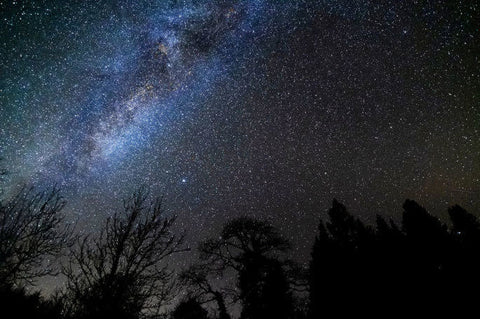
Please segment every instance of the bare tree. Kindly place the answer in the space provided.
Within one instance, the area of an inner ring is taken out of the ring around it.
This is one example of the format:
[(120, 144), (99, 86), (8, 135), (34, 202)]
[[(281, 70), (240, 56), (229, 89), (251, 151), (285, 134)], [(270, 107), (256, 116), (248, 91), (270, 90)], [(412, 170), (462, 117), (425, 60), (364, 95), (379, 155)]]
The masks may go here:
[(140, 189), (124, 202), (124, 212), (115, 214), (107, 220), (98, 237), (86, 236), (79, 240), (77, 249), (73, 250), (70, 262), (64, 268), (64, 273), (68, 279), (68, 287), (73, 303), (72, 311), (79, 317), (94, 318), (108, 316), (115, 316), (119, 318), (138, 318), (145, 312), (159, 311), (159, 307), (167, 301), (171, 292), (172, 272), (168, 270), (165, 261), (170, 255), (186, 250), (181, 247), (183, 242), (184, 235), (176, 235), (171, 231), (176, 217), (165, 217), (160, 198), (153, 202), (147, 202), (147, 193), (144, 189)]
[[(250, 312), (258, 312), (258, 316), (284, 318), (268, 311), (274, 308), (285, 309), (283, 316), (289, 315), (289, 310), (286, 306), (291, 304), (288, 282), (283, 268), (286, 264), (283, 254), (290, 248), (289, 242), (269, 222), (247, 217), (240, 217), (229, 221), (224, 225), (220, 236), (208, 239), (199, 245), (201, 266), (194, 272), (184, 274), (196, 288), (200, 300), (209, 296), (214, 300), (219, 300), (218, 291), (212, 289), (211, 281), (214, 276), (226, 278), (225, 273), (236, 274), (236, 288), (233, 300), (241, 301), (242, 307), (242, 318), (250, 318)], [(285, 298), (276, 300), (277, 305), (273, 305), (272, 298), (285, 292)], [(260, 306), (264, 308), (261, 313), (256, 307), (261, 303), (265, 303)], [(217, 301), (220, 314), (222, 303)]]
[(268, 258), (287, 251), (290, 247), (289, 242), (281, 236), (279, 232), (274, 227), (268, 223), (263, 221), (247, 217), (240, 217), (227, 222), (224, 226), (220, 237), (209, 239), (199, 245), (200, 258), (204, 261), (209, 263), (213, 269), (220, 270), (232, 268), (238, 271), (243, 269), (247, 258), (254, 257), (261, 257)]
[(201, 304), (213, 302), (216, 304), (218, 311), (218, 319), (231, 319), (230, 315), (228, 314), (225, 297), (229, 297), (235, 300), (235, 296), (230, 293), (232, 292), (224, 288), (215, 287), (211, 280), (209, 278), (211, 274), (207, 266), (205, 265), (194, 265), (181, 273), (180, 278), (181, 283), (186, 287), (188, 294), (190, 298), (197, 301)]
[(9, 285), (25, 282), (33, 284), (36, 278), (47, 275), (56, 274), (55, 259), (61, 254), (63, 249), (72, 242), (71, 227), (65, 226), (64, 217), (61, 213), (65, 203), (57, 188), (47, 192), (35, 192), (33, 188), (23, 189), (10, 199), (0, 203), (0, 282)]

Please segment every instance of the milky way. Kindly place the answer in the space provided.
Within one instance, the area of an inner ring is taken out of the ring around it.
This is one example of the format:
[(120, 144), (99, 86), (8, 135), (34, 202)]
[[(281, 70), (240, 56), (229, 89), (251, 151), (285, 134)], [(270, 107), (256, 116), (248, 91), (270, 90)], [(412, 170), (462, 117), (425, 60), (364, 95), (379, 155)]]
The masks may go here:
[[(143, 7), (124, 5), (95, 8), (85, 4), (68, 10), (79, 12), (80, 16), (61, 16), (57, 20), (67, 20), (64, 25), (57, 25), (61, 21), (55, 21), (54, 9), (33, 7), (29, 13), (27, 5), (20, 5), (18, 21), (12, 16), (8, 25), (15, 29), (17, 23), (21, 24), (22, 15), (31, 19), (31, 13), (46, 15), (39, 20), (46, 24), (53, 24), (61, 39), (50, 39), (55, 35), (43, 30), (35, 30), (32, 22), (25, 22), (35, 32), (41, 33), (48, 42), (46, 48), (39, 42), (24, 48), (10, 47), (18, 56), (14, 58), (31, 63), (40, 60), (47, 64), (48, 73), (31, 71), (17, 89), (25, 92), (25, 99), (34, 96), (35, 115), (45, 117), (44, 113), (49, 112), (49, 117), (36, 122), (58, 138), (53, 141), (33, 137), (34, 148), (25, 154), (25, 161), (33, 166), (33, 173), (58, 174), (62, 185), (83, 180), (91, 171), (103, 170), (105, 165), (110, 167), (133, 151), (136, 146), (139, 152), (143, 145), (151, 142), (151, 138), (172, 120), (165, 112), (185, 112), (178, 107), (186, 101), (200, 102), (212, 85), (229, 71), (224, 68), (233, 61), (226, 60), (227, 56), (233, 59), (236, 52), (230, 48), (239, 38), (248, 34), (250, 26), (255, 23), (256, 6), (247, 4), (216, 5), (209, 4), (174, 7), (163, 5), (156, 7)], [(42, 109), (52, 107), (42, 100), (55, 93), (59, 95), (53, 102), (56, 110)], [(33, 92), (31, 77), (37, 78), (46, 89)], [(6, 94), (10, 93), (14, 88), (7, 85)], [(66, 8), (55, 8), (61, 15)], [(37, 124), (31, 131), (38, 132)], [(140, 11), (131, 15), (133, 9)], [(71, 47), (77, 47), (69, 53)], [(5, 65), (7, 70), (12, 65)], [(40, 179), (46, 178), (41, 174)]]
[(335, 196), (368, 223), (378, 213), (398, 217), (404, 198), (414, 198), (442, 218), (448, 206), (457, 202), (473, 212), (480, 212), (480, 83), (478, 5), (467, 1), (414, 1), (408, 4), (396, 1), (81, 1), (2, 1), (1, 8), (0, 157), (9, 174), (2, 184), (6, 194), (27, 183), (42, 188), (59, 185), (68, 201), (66, 213), (84, 232), (99, 224), (121, 203), (121, 199), (140, 185), (147, 185), (154, 194), (163, 194), (169, 211), (178, 215), (180, 225), (190, 231), (190, 244), (215, 232), (227, 218), (243, 214), (270, 219), (293, 240), (301, 256), (307, 256), (316, 226)]

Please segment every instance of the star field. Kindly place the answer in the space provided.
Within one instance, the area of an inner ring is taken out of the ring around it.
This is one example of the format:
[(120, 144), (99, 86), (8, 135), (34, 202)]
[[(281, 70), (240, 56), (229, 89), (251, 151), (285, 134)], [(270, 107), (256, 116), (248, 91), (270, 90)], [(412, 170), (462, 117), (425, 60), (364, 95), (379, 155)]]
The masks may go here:
[(58, 184), (68, 202), (65, 212), (82, 232), (94, 229), (138, 186), (147, 184), (153, 194), (164, 194), (168, 211), (177, 215), (180, 227), (188, 229), (190, 245), (218, 230), (232, 216), (246, 215), (269, 219), (293, 240), (300, 260), (306, 260), (318, 222), (335, 197), (368, 223), (378, 213), (397, 218), (406, 197), (417, 200), (438, 216), (445, 216), (447, 206), (459, 203), (474, 214), (480, 212), (480, 53), (478, 21), (479, 6), (472, 1), (324, 1), (218, 1), (0, 1), (1, 20), (0, 51), (0, 155), (9, 174), (3, 183), (6, 194), (26, 183), (42, 188)]

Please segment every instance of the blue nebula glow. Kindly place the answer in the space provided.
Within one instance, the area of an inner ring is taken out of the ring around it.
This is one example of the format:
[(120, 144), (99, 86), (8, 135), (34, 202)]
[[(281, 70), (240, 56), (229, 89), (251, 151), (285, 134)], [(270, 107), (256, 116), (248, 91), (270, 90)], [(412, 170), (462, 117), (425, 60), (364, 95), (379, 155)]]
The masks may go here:
[[(103, 175), (146, 147), (160, 134), (168, 134), (169, 125), (177, 124), (187, 116), (194, 116), (195, 112), (214, 91), (216, 84), (221, 82), (239, 67), (243, 52), (248, 46), (254, 31), (254, 26), (268, 16), (263, 10), (262, 0), (222, 6), (208, 4), (189, 4), (185, 6), (170, 8), (163, 6), (147, 10), (134, 21), (113, 17), (100, 19), (78, 35), (80, 42), (76, 50), (64, 55), (66, 75), (45, 73), (49, 80), (61, 83), (68, 78), (76, 79), (77, 83), (73, 87), (78, 104), (60, 115), (57, 120), (68, 125), (59, 125), (59, 133), (55, 144), (38, 142), (38, 146), (24, 155), (31, 168), (26, 175), (36, 174), (40, 179), (55, 172), (56, 180), (63, 184), (83, 179), (90, 174)], [(64, 103), (71, 103), (66, 97)]]

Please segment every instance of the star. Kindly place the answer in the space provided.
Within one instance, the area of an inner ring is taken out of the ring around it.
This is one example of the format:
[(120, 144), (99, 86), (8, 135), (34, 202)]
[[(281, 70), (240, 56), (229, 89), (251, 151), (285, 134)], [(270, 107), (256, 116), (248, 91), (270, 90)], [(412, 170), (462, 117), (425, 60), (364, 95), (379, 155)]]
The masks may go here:
[(336, 197), (362, 220), (372, 221), (379, 212), (388, 212), (393, 219), (399, 218), (399, 203), (409, 196), (440, 215), (445, 212), (445, 203), (459, 203), (469, 211), (479, 211), (480, 171), (479, 84), (477, 6), (463, 1), (447, 7), (442, 1), (426, 1), (407, 7), (399, 1), (279, 1), (254, 0), (236, 1), (104, 1), (2, 3), (0, 13), (1, 28), (0, 56), (0, 172), (9, 171), (0, 183), (3, 197), (25, 184), (44, 189), (59, 184), (68, 203), (65, 209), (68, 222), (77, 221), (81, 231), (89, 231), (100, 225), (122, 199), (141, 185), (148, 187), (152, 195), (163, 195), (166, 206), (186, 229), (191, 246), (218, 229), (228, 218), (243, 215), (270, 220), (291, 239), (299, 261), (307, 263), (318, 220)]

